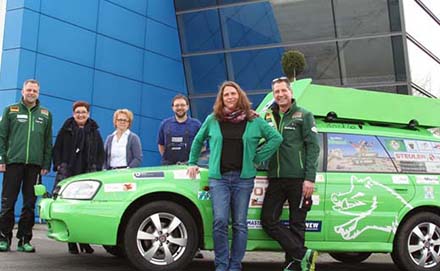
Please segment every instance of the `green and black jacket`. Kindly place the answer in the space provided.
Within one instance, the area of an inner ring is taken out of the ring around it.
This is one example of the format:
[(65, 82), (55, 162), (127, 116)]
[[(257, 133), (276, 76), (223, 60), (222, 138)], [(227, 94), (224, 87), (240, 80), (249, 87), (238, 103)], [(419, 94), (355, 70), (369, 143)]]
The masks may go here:
[(320, 149), (318, 136), (314, 118), (312, 113), (296, 105), (294, 99), (292, 105), (286, 113), (280, 115), (278, 105), (274, 104), (267, 112), (265, 116), (266, 121), (281, 133), (283, 141), (278, 150), (272, 157), (270, 161), (268, 174), (269, 178), (300, 178), (314, 182), (316, 177), (317, 161)]
[(39, 165), (44, 169), (50, 170), (52, 143), (52, 116), (48, 109), (40, 106), (40, 103), (37, 99), (37, 104), (32, 108), (27, 108), (21, 99), (20, 102), (6, 107), (0, 120), (0, 164), (6, 164), (19, 163)]

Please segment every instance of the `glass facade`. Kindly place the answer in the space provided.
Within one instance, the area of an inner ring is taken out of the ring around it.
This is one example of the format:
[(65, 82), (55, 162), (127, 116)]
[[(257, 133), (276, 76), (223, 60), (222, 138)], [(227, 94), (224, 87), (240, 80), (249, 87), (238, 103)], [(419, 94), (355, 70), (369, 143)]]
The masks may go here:
[(406, 43), (408, 55), (409, 71), (411, 81), (412, 95), (418, 95), (431, 96), (440, 98), (440, 79), (438, 75), (440, 74), (440, 16), (440, 1), (424, 0), (409, 0), (404, 2), (403, 8), (405, 20), (406, 36)]
[[(279, 0), (255, 1), (224, 0), (175, 0), (177, 18), (188, 88), (195, 117), (202, 119), (212, 110), (212, 102), (222, 81), (227, 80), (235, 80), (252, 97), (254, 104), (258, 104), (260, 100), (270, 89), (271, 79), (282, 75), (281, 58), (285, 51), (293, 49), (301, 51), (306, 57), (306, 70), (297, 78), (312, 78), (315, 83), (327, 85), (344, 86), (406, 94), (410, 93), (411, 89), (408, 84), (405, 38), (402, 23), (402, 0)], [(425, 0), (426, 5), (437, 6), (434, 1)]]

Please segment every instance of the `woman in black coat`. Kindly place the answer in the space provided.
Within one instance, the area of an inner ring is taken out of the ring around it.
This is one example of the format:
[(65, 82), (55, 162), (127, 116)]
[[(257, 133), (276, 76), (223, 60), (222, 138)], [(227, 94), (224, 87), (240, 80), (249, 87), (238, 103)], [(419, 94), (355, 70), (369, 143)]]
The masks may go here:
[[(68, 118), (64, 123), (57, 135), (55, 144), (53, 150), (53, 157), (54, 171), (57, 172), (55, 180), (54, 189), (60, 181), (68, 177), (77, 175), (83, 173), (98, 171), (102, 169), (104, 158), (104, 150), (102, 138), (99, 132), (97, 123), (89, 117), (90, 113), (90, 105), (86, 102), (82, 101), (78, 101), (73, 104), (73, 117)], [(77, 243), (68, 243), (69, 253), (75, 254), (79, 253)], [(87, 244), (80, 244), (80, 250), (87, 253), (93, 253), (94, 250)]]

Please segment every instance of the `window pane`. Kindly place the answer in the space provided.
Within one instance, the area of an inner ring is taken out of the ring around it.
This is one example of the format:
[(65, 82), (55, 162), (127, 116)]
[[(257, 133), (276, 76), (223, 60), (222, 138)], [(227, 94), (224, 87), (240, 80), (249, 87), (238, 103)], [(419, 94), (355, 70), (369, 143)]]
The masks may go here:
[(184, 58), (185, 71), (186, 75), (187, 85), (190, 94), (217, 93), (218, 86), (227, 79), (225, 62), (224, 58), (224, 54), (215, 54), (213, 55), (193, 56)]
[(421, 6), (414, 1), (404, 1), (404, 12), (407, 32), (425, 47), (435, 55), (440, 58), (440, 25), (430, 17), (426, 11), (421, 8)]
[[(400, 31), (400, 18), (399, 13), (398, 0), (334, 0), (335, 10), (335, 17), (338, 37), (349, 37), (370, 34), (388, 33), (391, 31)], [(390, 16), (394, 16), (391, 19)]]
[(344, 84), (383, 82), (393, 82), (402, 80), (406, 77), (404, 63), (403, 49), (401, 36), (396, 37), (374, 38), (368, 39), (352, 40), (339, 43), (339, 47), (341, 60), (341, 66)]
[(408, 47), (408, 52), (412, 83), (429, 92), (436, 97), (440, 97), (440, 64), (419, 48), (419, 47), (409, 40), (407, 41)]
[(213, 110), (213, 106), (216, 98), (215, 97), (203, 98), (191, 98), (190, 96), (191, 105), (192, 117), (196, 118), (203, 122), (206, 118)]
[(293, 49), (294, 50), (298, 50), (304, 54), (306, 61), (306, 67), (303, 73), (298, 78), (312, 78), (314, 83), (318, 84), (333, 85), (341, 85), (340, 72), (338, 62), (338, 58), (337, 54), (336, 43), (332, 42), (333, 43), (318, 44), (302, 46), (298, 46), (291, 48), (287, 48), (287, 50)]
[(217, 10), (207, 10), (205, 11), (182, 14), (177, 17), (179, 26), (179, 31), (181, 38), (181, 43), (183, 52), (186, 53), (198, 51), (223, 49), (221, 33), (218, 12)]
[(216, 5), (216, 0), (175, 0), (175, 7), (177, 11), (181, 11), (185, 10), (201, 8), (205, 7), (212, 6)]
[[(225, 47), (232, 48), (286, 42), (334, 38), (334, 32), (331, 5), (330, 1), (326, 0), (304, 1), (282, 0), (274, 0), (266, 2), (252, 3), (245, 5), (223, 8), (220, 10), (225, 36)], [(310, 14), (313, 14), (313, 20), (310, 20)]]
[(248, 90), (254, 90), (271, 89), (271, 80), (276, 77), (278, 77), (282, 74), (280, 60), (284, 50), (280, 48), (273, 49), (257, 50), (237, 52), (229, 54), (232, 62), (232, 72), (236, 82), (240, 84), (243, 89)]
[(302, 1), (294, 0), (270, 0), (271, 5), (272, 5), (282, 42), (295, 41), (302, 41), (321, 40), (335, 37), (331, 3), (331, 1), (325, 0)]
[[(410, 173), (440, 173), (440, 142), (436, 142), (417, 140), (385, 137), (381, 137), (380, 140), (387, 150), (398, 168), (399, 172)], [(437, 177), (436, 179), (438, 183)]]
[(222, 21), (225, 27), (225, 34), (228, 36), (225, 39), (226, 43), (226, 47), (231, 48), (265, 44), (278, 43), (281, 41), (276, 21), (271, 6), (268, 2), (263, 3), (253, 4), (224, 8), (220, 10)]
[(439, 19), (440, 19), (440, 1), (436, 0), (421, 0), (426, 7), (431, 10), (432, 13)]
[(395, 167), (380, 143), (374, 136), (353, 135), (345, 134), (327, 134), (328, 146), (327, 167), (328, 171), (359, 172), (396, 172)]

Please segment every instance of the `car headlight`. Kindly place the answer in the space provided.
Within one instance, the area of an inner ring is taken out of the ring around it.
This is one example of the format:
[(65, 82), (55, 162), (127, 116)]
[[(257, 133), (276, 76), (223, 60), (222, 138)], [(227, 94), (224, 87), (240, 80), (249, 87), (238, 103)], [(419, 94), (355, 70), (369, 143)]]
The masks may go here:
[(100, 182), (99, 181), (91, 180), (86, 180), (82, 181), (77, 181), (67, 184), (65, 188), (63, 189), (62, 190), (60, 197), (64, 199), (76, 199), (87, 200), (92, 199), (98, 190), (100, 186)]

